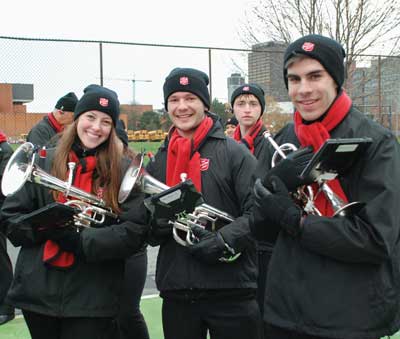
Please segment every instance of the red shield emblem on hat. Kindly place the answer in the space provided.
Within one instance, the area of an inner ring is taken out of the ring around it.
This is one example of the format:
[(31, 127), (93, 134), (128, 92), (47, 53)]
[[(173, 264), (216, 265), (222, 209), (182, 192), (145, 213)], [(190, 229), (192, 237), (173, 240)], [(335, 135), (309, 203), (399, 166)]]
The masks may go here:
[(249, 86), (244, 86), (242, 90), (245, 91), (249, 91), (250, 90)]
[(100, 98), (99, 100), (99, 104), (104, 107), (107, 107), (109, 102), (110, 101), (106, 98)]
[(181, 85), (185, 86), (189, 84), (189, 78), (185, 76), (184, 77), (180, 77), (179, 82)]
[(209, 164), (210, 160), (206, 158), (200, 158), (200, 171), (204, 171), (208, 170), (209, 166)]
[(310, 42), (306, 42), (302, 45), (302, 49), (307, 52), (309, 52), (313, 51), (313, 50), (315, 46), (315, 44)]

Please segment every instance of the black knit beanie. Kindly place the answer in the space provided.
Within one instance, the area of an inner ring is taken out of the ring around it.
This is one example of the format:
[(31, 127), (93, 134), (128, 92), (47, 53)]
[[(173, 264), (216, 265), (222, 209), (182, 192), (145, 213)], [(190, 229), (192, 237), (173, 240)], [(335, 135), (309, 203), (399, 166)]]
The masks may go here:
[(108, 88), (93, 84), (88, 86), (84, 89), (84, 93), (78, 102), (75, 108), (74, 115), (74, 121), (83, 113), (93, 110), (97, 110), (109, 115), (112, 119), (115, 127), (118, 120), (120, 112), (120, 106), (117, 94), (113, 91)]
[(342, 46), (336, 41), (330, 38), (315, 34), (311, 34), (303, 37), (293, 42), (287, 48), (284, 57), (284, 80), (287, 88), (288, 86), (286, 63), (293, 57), (299, 54), (305, 55), (319, 61), (334, 80), (338, 86), (338, 90), (342, 87), (345, 77), (345, 72), (344, 59), (346, 54)]
[(55, 106), (55, 108), (63, 111), (74, 112), (78, 99), (74, 92), (69, 92), (58, 100)]
[(258, 85), (254, 83), (249, 83), (251, 84), (244, 84), (234, 90), (231, 97), (231, 106), (233, 110), (233, 108), (235, 100), (238, 96), (246, 94), (253, 94), (258, 100), (261, 106), (261, 115), (263, 114), (265, 107), (265, 94), (263, 89)]
[(232, 116), (234, 117), (232, 117), (228, 119), (227, 120), (225, 124), (225, 128), (228, 125), (232, 125), (237, 126), (238, 124), (238, 119), (237, 121), (236, 117)]
[(164, 96), (164, 101), (165, 109), (168, 110), (167, 105), (169, 96), (176, 92), (189, 92), (194, 94), (200, 98), (208, 110), (210, 107), (210, 99), (209, 92), (207, 87), (209, 83), (209, 79), (208, 75), (201, 71), (196, 69), (190, 68), (174, 68), (169, 74), (166, 78), (163, 88)]

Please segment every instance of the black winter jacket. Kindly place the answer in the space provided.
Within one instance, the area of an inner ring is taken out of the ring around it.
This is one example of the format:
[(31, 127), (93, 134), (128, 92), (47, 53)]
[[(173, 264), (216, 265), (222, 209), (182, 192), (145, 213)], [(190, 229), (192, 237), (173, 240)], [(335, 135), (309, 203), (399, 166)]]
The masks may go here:
[[(51, 124), (47, 115), (44, 118), (35, 125), (32, 128), (28, 134), (27, 141), (32, 143), (38, 146), (47, 146), (55, 145), (55, 139), (51, 139), (57, 135), (57, 132)], [(49, 144), (50, 141), (50, 145)]]
[[(248, 212), (250, 208), (250, 199), (249, 188), (251, 177), (256, 165), (256, 160), (246, 148), (232, 139), (225, 136), (220, 122), (216, 120), (216, 116), (209, 113), (214, 120), (214, 125), (199, 150), (201, 157), (209, 159), (209, 168), (201, 173), (203, 197), (206, 203), (235, 217), (234, 221), (219, 230), (227, 243), (238, 251), (242, 252), (241, 256), (234, 262), (208, 265), (192, 257), (187, 248), (180, 245), (171, 237), (160, 246), (157, 263), (156, 278), (157, 286), (161, 293), (168, 291), (190, 290), (195, 289), (255, 289), (257, 276), (255, 243), (251, 236), (248, 221)], [(154, 161), (149, 163), (147, 169), (150, 175), (165, 183), (168, 142), (168, 138), (156, 154)]]
[[(121, 223), (101, 228), (89, 228), (82, 232), (81, 241), (84, 257), (77, 257), (74, 264), (71, 268), (62, 270), (47, 266), (42, 262), (43, 248), (43, 243), (37, 242), (30, 228), (23, 225), (14, 229), (8, 228), (8, 236), (15, 246), (22, 246), (17, 260), (14, 279), (7, 298), (7, 302), (21, 309), (56, 317), (112, 317), (117, 314), (124, 270), (124, 259), (142, 247), (143, 243), (137, 235), (140, 226), (144, 221), (145, 211), (142, 194), (132, 194), (122, 206)], [(3, 217), (9, 221), (11, 218), (16, 219), (21, 215), (42, 207), (54, 201), (48, 189), (42, 186), (27, 182), (21, 190), (7, 197), (2, 208)], [(50, 172), (53, 154), (53, 149), (48, 149), (46, 161), (40, 165), (46, 172)]]
[[(11, 147), (6, 141), (0, 143), (0, 182), (1, 184), (3, 174), (6, 166), (13, 153), (13, 149)], [(0, 189), (0, 209), (5, 198)], [(1, 217), (0, 215), (0, 219), (1, 221)]]
[[(366, 117), (353, 107), (343, 121), (330, 133), (332, 138), (372, 137), (373, 142), (361, 159), (346, 173), (338, 179), (349, 201), (360, 201), (367, 204), (353, 218), (345, 217), (336, 217), (332, 218), (310, 215), (306, 217), (302, 234), (299, 238), (293, 238), (281, 231), (278, 236), (270, 263), (267, 282), (264, 321), (283, 328), (318, 336), (333, 338), (377, 338), (393, 334), (400, 328), (400, 312), (400, 248), (399, 244), (400, 228), (400, 211), (399, 207), (400, 195), (400, 150), (398, 142), (390, 132)], [(275, 138), (278, 144), (290, 142), (299, 147), (299, 142), (294, 132), (294, 125), (289, 123)], [(257, 172), (260, 177), (269, 168), (273, 149), (269, 155), (259, 160)], [(257, 225), (253, 230), (257, 238), (263, 238), (263, 230), (266, 225)]]

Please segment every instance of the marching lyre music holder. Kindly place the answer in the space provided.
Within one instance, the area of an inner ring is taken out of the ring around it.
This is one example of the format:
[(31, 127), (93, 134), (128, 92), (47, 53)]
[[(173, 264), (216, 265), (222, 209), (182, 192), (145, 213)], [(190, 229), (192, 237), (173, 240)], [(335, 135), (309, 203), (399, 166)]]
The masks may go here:
[(328, 181), (334, 179), (339, 175), (343, 175), (346, 171), (352, 167), (366, 149), (372, 142), (372, 138), (350, 138), (348, 139), (328, 139), (315, 154), (301, 174), (302, 178), (310, 178), (319, 183), (319, 192), (323, 193), (331, 204), (334, 212), (333, 217), (337, 216), (342, 217), (351, 216), (358, 212), (365, 204), (359, 201), (354, 201), (348, 203), (338, 196), (329, 186)]
[(300, 176), (304, 178), (310, 177), (316, 181), (320, 182), (333, 179), (337, 176), (345, 173), (358, 160), (361, 155), (372, 142), (372, 138), (345, 138), (343, 139), (327, 139), (325, 142), (315, 154), (303, 171)]

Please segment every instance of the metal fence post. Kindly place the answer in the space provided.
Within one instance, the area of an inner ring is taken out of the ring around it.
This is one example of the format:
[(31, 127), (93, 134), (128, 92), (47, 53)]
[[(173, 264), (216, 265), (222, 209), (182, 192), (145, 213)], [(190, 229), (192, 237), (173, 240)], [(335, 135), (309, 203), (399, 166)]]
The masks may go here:
[(100, 65), (100, 85), (103, 86), (103, 45), (101, 41), (99, 44), (99, 53), (100, 61), (99, 59)]

